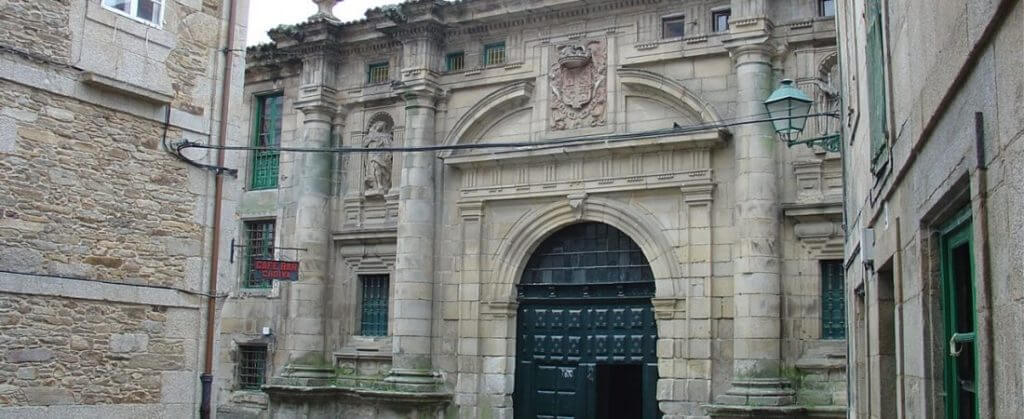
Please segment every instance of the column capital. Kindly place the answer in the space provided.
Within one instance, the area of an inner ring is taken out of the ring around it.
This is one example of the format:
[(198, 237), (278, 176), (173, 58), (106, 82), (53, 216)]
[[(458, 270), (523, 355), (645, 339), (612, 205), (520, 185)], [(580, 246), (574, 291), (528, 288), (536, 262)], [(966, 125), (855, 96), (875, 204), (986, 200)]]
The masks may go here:
[(321, 100), (311, 100), (295, 103), (294, 107), (305, 115), (305, 121), (312, 122), (322, 122), (332, 124), (337, 114), (337, 107), (332, 103)]
[(421, 79), (411, 85), (406, 85), (399, 89), (398, 94), (406, 103), (406, 109), (427, 108), (432, 109), (436, 109), (437, 101), (442, 94), (440, 88), (433, 83), (425, 79)]
[(764, 38), (758, 39), (733, 40), (735, 43), (730, 42), (726, 47), (729, 52), (731, 57), (737, 66), (748, 63), (761, 63), (771, 65), (772, 59), (775, 55), (777, 51), (776, 47), (767, 41), (767, 34)]

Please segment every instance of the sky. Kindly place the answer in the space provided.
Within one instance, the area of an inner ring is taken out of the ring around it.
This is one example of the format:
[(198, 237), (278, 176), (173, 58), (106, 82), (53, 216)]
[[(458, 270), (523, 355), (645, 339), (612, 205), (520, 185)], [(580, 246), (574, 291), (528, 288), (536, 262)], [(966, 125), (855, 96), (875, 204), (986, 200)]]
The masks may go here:
[[(294, 24), (304, 21), (316, 12), (317, 6), (310, 0), (251, 0), (248, 27), (247, 45), (254, 45), (271, 41), (266, 34), (268, 30), (282, 24)], [(400, 3), (402, 0), (344, 0), (334, 8), (334, 13), (341, 21), (346, 22), (362, 19), (367, 9), (384, 5)]]

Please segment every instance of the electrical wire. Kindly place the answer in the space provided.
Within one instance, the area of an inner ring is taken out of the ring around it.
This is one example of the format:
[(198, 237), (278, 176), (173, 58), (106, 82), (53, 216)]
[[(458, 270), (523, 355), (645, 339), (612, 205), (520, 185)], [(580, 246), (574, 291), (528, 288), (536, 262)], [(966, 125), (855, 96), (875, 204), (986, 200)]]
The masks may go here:
[[(523, 151), (531, 151), (565, 147), (575, 147), (602, 143), (609, 144), (632, 140), (720, 130), (730, 127), (783, 120), (793, 119), (788, 116), (773, 118), (737, 118), (718, 121), (710, 123), (682, 126), (677, 125), (672, 128), (637, 132), (561, 138), (542, 142), (507, 142), (435, 145), (415, 147), (383, 147), (377, 148), (355, 147), (330, 147), (326, 148), (239, 146), (220, 146), (184, 140), (173, 144), (174, 149), (179, 158), (188, 161), (194, 166), (224, 171), (234, 176), (238, 169), (223, 168), (192, 161), (182, 154), (183, 150), (194, 148), (233, 151), (268, 151), (314, 153), (359, 153), (382, 152), (423, 152), (450, 151), (474, 149), (516, 149), (500, 151), (494, 154)], [(807, 117), (822, 116), (835, 116), (835, 113), (820, 113), (808, 114)], [(767, 115), (767, 113), (753, 115), (753, 117)]]

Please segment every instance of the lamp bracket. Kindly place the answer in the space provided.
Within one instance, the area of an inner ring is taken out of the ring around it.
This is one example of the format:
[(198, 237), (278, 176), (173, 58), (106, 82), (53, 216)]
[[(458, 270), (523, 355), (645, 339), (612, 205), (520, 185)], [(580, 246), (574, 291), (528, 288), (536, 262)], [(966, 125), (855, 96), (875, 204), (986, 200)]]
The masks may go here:
[(803, 144), (807, 145), (809, 147), (816, 145), (823, 147), (826, 151), (833, 152), (839, 152), (841, 144), (840, 139), (840, 134), (833, 134), (804, 140), (787, 140), (786, 142), (788, 147), (792, 147), (796, 145)]

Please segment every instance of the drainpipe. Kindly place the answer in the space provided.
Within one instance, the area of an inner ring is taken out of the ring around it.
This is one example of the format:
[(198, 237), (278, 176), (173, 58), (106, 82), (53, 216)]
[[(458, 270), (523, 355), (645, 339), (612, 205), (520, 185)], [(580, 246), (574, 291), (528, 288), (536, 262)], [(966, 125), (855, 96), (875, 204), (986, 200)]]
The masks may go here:
[[(207, 298), (206, 338), (204, 352), (204, 369), (200, 378), (202, 389), (200, 415), (201, 419), (208, 419), (211, 415), (211, 396), (213, 376), (213, 360), (215, 333), (216, 300), (219, 259), (224, 171), (218, 168), (215, 179), (214, 206), (210, 262), (209, 288)], [(229, 0), (226, 44), (223, 50), (225, 56), (221, 90), (220, 117), (217, 142), (218, 146), (224, 146), (227, 133), (227, 126), (229, 114), (230, 94), (234, 53), (233, 48), (235, 40), (236, 10), (236, 0)], [(225, 150), (217, 149), (217, 167), (222, 168), (225, 163)]]
[(984, 308), (980, 310), (976, 309), (976, 313), (985, 320), (980, 326), (988, 337), (983, 348), (979, 352), (984, 352), (988, 360), (983, 366), (986, 385), (989, 389), (981, 396), (982, 408), (987, 404), (990, 410), (989, 414), (994, 415), (996, 411), (995, 407), (994, 326), (993, 322), (994, 300), (992, 292), (992, 276), (991, 278), (989, 223), (987, 195), (988, 181), (985, 149), (984, 116), (983, 112), (975, 112), (975, 137), (977, 192), (977, 208), (978, 230), (980, 234), (980, 253), (977, 266), (980, 268), (975, 283), (980, 285), (983, 291), (985, 304)]

